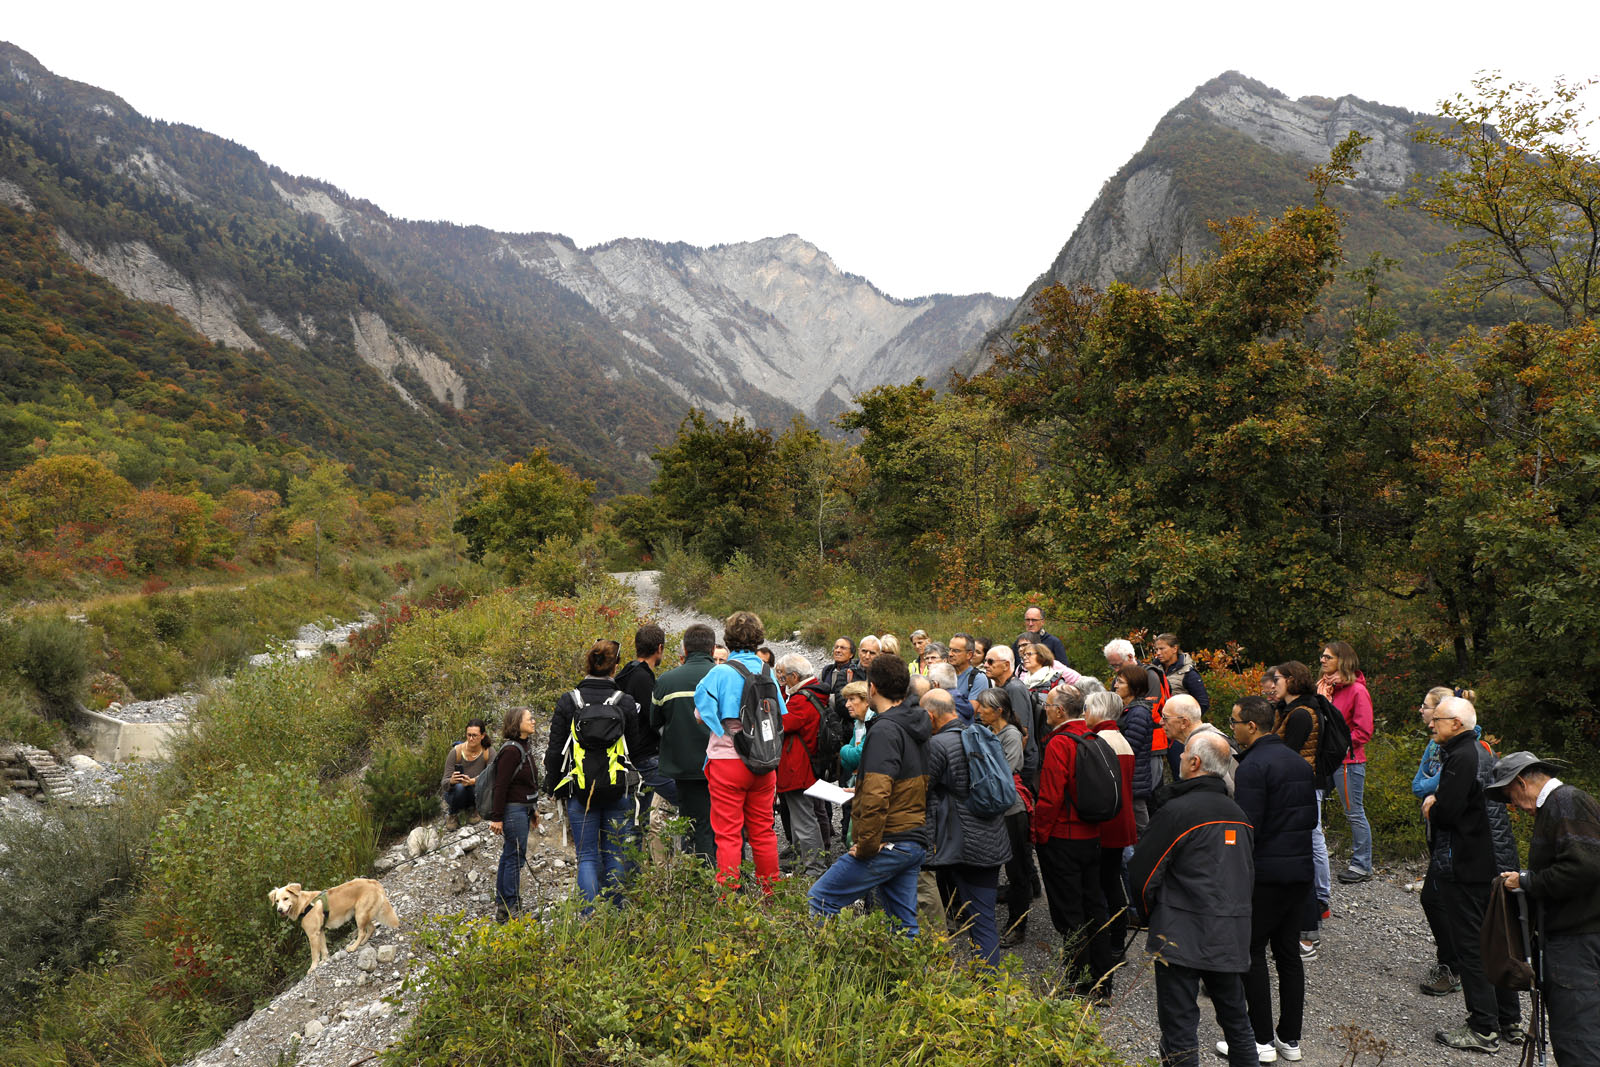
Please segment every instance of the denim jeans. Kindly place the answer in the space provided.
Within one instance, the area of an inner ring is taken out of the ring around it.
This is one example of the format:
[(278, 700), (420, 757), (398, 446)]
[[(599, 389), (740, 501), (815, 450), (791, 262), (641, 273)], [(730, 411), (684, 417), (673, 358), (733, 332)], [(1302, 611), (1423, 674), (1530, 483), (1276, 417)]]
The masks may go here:
[(846, 906), (876, 889), (885, 911), (902, 926), (907, 936), (914, 936), (918, 933), (917, 912), (917, 889), (919, 869), (925, 855), (924, 846), (912, 843), (887, 843), (870, 859), (863, 861), (847, 853), (839, 858), (812, 886), (808, 895), (812, 911), (819, 916), (835, 915)]
[(475, 810), (475, 796), (474, 787), (466, 784), (453, 784), (446, 787), (444, 795), (444, 800), (447, 816)]
[(498, 868), (496, 884), (497, 899), (508, 907), (515, 907), (520, 901), (520, 878), (525, 859), (527, 839), (529, 830), (531, 805), (508, 802), (503, 815), (503, 846)]
[(574, 797), (567, 801), (568, 822), (572, 830), (577, 861), (577, 882), (584, 899), (591, 903), (604, 892), (609, 899), (616, 901), (625, 875), (626, 850), (632, 842), (632, 800), (625, 795), (610, 804), (588, 803)]
[(1365, 763), (1346, 763), (1335, 773), (1334, 781), (1340, 795), (1345, 813), (1351, 827), (1353, 852), (1350, 867), (1365, 872), (1372, 871), (1372, 838), (1370, 825), (1365, 815), (1363, 802), (1364, 794)]
[(1331, 900), (1331, 870), (1325, 835), (1323, 831), (1323, 809), (1326, 792), (1318, 788), (1316, 792), (1317, 804), (1317, 823), (1312, 835), (1313, 879), (1313, 894), (1307, 899), (1301, 939), (1309, 941), (1320, 940), (1321, 915), (1325, 904)]

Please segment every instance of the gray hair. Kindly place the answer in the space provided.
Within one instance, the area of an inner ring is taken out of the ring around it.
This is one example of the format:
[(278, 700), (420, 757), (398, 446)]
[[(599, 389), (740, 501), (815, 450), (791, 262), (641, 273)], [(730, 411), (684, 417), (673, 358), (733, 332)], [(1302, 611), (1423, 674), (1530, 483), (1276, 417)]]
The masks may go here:
[(1084, 708), (1084, 696), (1074, 686), (1062, 685), (1050, 690), (1044, 703), (1056, 705), (1066, 711), (1069, 719), (1082, 716)]
[(988, 651), (1014, 667), (1015, 665), (1015, 657), (1012, 649), (1008, 645), (998, 643), (991, 647)]
[(1471, 702), (1462, 698), (1451, 696), (1440, 701), (1435, 712), (1436, 716), (1445, 716), (1454, 718), (1460, 721), (1465, 729), (1472, 730), (1477, 726), (1477, 715), (1475, 707)]
[(1193, 696), (1185, 693), (1174, 695), (1167, 700), (1163, 706), (1162, 711), (1163, 719), (1178, 717), (1197, 724), (1203, 721), (1204, 717), (1198, 702)]
[(936, 718), (943, 719), (951, 717), (957, 714), (953, 698), (951, 694), (941, 689), (932, 689), (921, 697), (921, 707)]
[(1198, 757), (1202, 774), (1225, 778), (1231, 769), (1232, 751), (1225, 738), (1219, 733), (1208, 731), (1191, 735), (1185, 746), (1184, 753)]
[(953, 665), (946, 662), (940, 662), (929, 667), (926, 674), (932, 684), (940, 689), (950, 690), (955, 687), (958, 675)]
[(789, 653), (778, 660), (775, 666), (778, 673), (793, 673), (797, 675), (803, 680), (812, 677), (814, 673), (813, 666), (807, 657), (799, 653)]
[(866, 642), (870, 641), (881, 650), (881, 645), (877, 635), (868, 634), (860, 639), (857, 643), (858, 651)]
[(1121, 697), (1115, 693), (1102, 690), (1088, 694), (1085, 698), (1085, 710), (1084, 717), (1090, 725), (1107, 720), (1115, 721), (1120, 715), (1124, 707)]
[(1124, 638), (1119, 638), (1111, 641), (1103, 647), (1103, 655), (1108, 658), (1114, 653), (1125, 658), (1135, 656), (1135, 650), (1130, 641)]
[(1076, 688), (1087, 697), (1097, 693), (1106, 693), (1105, 687), (1098, 678), (1082, 675), (1077, 682), (1073, 683)]
[(910, 675), (909, 691), (920, 699), (935, 688), (930, 679), (923, 675)]
[(948, 656), (948, 649), (945, 644), (935, 641), (930, 640), (924, 647), (922, 655), (932, 654), (936, 654), (941, 657)]

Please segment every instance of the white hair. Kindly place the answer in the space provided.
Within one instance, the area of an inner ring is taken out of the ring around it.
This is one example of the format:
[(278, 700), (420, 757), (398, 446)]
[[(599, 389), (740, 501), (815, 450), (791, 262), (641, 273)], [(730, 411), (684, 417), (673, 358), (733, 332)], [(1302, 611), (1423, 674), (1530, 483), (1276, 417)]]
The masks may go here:
[(1174, 695), (1167, 700), (1162, 708), (1163, 719), (1169, 719), (1175, 717), (1182, 718), (1197, 724), (1203, 720), (1203, 714), (1197, 699), (1186, 693)]
[(1126, 659), (1135, 657), (1135, 650), (1129, 639), (1119, 638), (1111, 641), (1103, 647), (1103, 655), (1108, 659), (1114, 654)]
[(1106, 720), (1115, 721), (1120, 715), (1124, 706), (1121, 697), (1113, 693), (1102, 690), (1085, 695), (1084, 718), (1090, 726)]
[(790, 653), (778, 660), (775, 666), (778, 673), (793, 673), (799, 676), (802, 680), (812, 677), (814, 673), (813, 666), (807, 657), (799, 653)]
[(1106, 692), (1105, 686), (1096, 678), (1085, 675), (1072, 684), (1087, 697), (1093, 694)]
[(1185, 753), (1199, 757), (1201, 773), (1225, 778), (1231, 768), (1232, 752), (1226, 740), (1221, 734), (1208, 731), (1192, 735), (1185, 746)]
[(952, 664), (942, 662), (931, 665), (925, 674), (936, 687), (947, 690), (953, 689), (956, 684), (958, 675)]
[(1441, 700), (1434, 714), (1451, 717), (1460, 721), (1466, 730), (1473, 730), (1477, 725), (1477, 715), (1475, 707), (1471, 702), (1461, 698), (1452, 696)]
[(876, 646), (880, 646), (879, 638), (875, 635), (869, 634), (860, 639), (857, 643), (858, 650), (868, 642), (872, 642)]
[(1009, 646), (1002, 644), (997, 644), (988, 651), (1008, 664), (1015, 665), (1015, 657), (1013, 651)]

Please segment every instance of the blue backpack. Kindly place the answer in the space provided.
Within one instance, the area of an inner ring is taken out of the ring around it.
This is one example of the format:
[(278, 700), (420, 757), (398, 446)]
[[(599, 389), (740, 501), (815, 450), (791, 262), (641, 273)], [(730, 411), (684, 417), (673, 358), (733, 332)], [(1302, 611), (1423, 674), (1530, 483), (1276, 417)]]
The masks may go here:
[(974, 722), (961, 730), (962, 749), (966, 757), (970, 781), (970, 791), (966, 799), (967, 807), (972, 813), (981, 817), (1001, 816), (1018, 801), (1012, 770), (997, 737), (982, 723)]

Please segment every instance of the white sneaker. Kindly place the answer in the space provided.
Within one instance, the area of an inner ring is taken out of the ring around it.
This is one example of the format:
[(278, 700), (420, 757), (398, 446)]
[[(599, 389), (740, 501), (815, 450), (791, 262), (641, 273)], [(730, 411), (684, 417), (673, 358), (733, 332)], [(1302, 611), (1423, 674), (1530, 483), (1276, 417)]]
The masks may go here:
[(1299, 1042), (1284, 1041), (1275, 1036), (1272, 1043), (1277, 1053), (1285, 1060), (1291, 1062), (1301, 1061), (1302, 1055)]
[[(1264, 1044), (1256, 1043), (1256, 1050), (1258, 1063), (1275, 1063), (1278, 1058), (1278, 1049), (1272, 1044)], [(1229, 1046), (1226, 1040), (1216, 1042), (1216, 1050), (1221, 1056), (1226, 1058), (1229, 1054)], [(1294, 1058), (1298, 1059), (1298, 1049)]]

